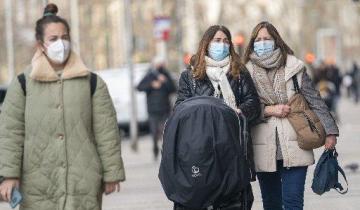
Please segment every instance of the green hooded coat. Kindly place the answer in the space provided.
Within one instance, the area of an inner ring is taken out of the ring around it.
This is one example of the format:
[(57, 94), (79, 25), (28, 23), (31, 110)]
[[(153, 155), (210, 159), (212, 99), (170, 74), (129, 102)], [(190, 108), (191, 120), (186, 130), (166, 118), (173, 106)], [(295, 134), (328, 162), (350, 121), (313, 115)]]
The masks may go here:
[(114, 108), (106, 86), (102, 79), (98, 76), (95, 93), (91, 97), (90, 84), (90, 73), (77, 55), (72, 52), (61, 76), (55, 72), (42, 52), (38, 51), (33, 58), (31, 68), (25, 72), (26, 82), (26, 97), (17, 78), (10, 84), (0, 117), (0, 176), (20, 178), (20, 190), (24, 199), (21, 205), (20, 210), (100, 210), (103, 182), (125, 181), (125, 176), (121, 154), (120, 138)]

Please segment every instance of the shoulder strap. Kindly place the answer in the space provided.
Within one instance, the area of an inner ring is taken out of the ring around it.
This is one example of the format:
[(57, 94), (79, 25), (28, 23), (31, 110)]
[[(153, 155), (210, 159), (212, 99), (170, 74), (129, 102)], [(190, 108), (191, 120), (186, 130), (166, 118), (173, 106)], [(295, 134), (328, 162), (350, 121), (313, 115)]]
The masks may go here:
[(93, 96), (96, 90), (97, 82), (97, 76), (96, 74), (91, 72), (90, 75), (90, 84), (91, 96)]
[(26, 81), (25, 74), (23, 73), (17, 76), (17, 77), (23, 91), (25, 97), (26, 95)]
[(298, 82), (297, 77), (295, 74), (292, 78), (295, 90), (296, 93), (300, 93), (300, 90)]
[[(96, 74), (91, 72), (90, 77), (90, 84), (91, 92), (91, 96), (93, 96), (96, 90), (97, 84), (97, 76)], [(25, 97), (26, 95), (26, 81), (25, 74), (23, 73), (17, 76), (17, 77), (23, 91)]]
[(340, 194), (344, 194), (348, 192), (348, 183), (345, 173), (341, 167), (339, 166), (337, 166), (337, 170), (340, 172), (344, 179), (346, 183), (346, 186), (347, 184), (345, 191), (343, 188), (341, 184), (339, 183), (338, 182), (335, 186), (335, 190), (339, 192)]
[(343, 177), (345, 181), (347, 186), (345, 191), (340, 182), (336, 183), (334, 187), (335, 190), (341, 194), (344, 194), (348, 192), (348, 183), (345, 173), (342, 168), (338, 165), (337, 160), (338, 154), (335, 148), (331, 153), (334, 157), (336, 161), (337, 165), (336, 168), (337, 172), (341, 172), (340, 173)]

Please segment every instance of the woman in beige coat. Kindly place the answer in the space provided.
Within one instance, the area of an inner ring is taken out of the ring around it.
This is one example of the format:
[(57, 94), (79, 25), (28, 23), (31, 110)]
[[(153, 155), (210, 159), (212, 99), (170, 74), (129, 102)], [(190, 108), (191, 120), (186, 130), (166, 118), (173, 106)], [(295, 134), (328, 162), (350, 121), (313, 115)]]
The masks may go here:
[(291, 110), (287, 103), (289, 99), (295, 94), (292, 77), (296, 76), (302, 93), (308, 102), (311, 109), (316, 113), (325, 129), (327, 135), (326, 140), (325, 148), (328, 149), (334, 148), (336, 143), (336, 136), (339, 134), (337, 126), (327, 107), (314, 86), (306, 71), (304, 63), (293, 55), (294, 53), (282, 39), (274, 26), (267, 22), (261, 22), (253, 30), (250, 41), (245, 53), (245, 61), (247, 69), (249, 70), (253, 79), (261, 101), (263, 113), (262, 121), (252, 128), (252, 132), (255, 166), (261, 189), (263, 204), (265, 210), (296, 210), (303, 209), (303, 203), (304, 189), (307, 167), (314, 163), (314, 155), (312, 150), (303, 150), (298, 146), (296, 133), (286, 117)]

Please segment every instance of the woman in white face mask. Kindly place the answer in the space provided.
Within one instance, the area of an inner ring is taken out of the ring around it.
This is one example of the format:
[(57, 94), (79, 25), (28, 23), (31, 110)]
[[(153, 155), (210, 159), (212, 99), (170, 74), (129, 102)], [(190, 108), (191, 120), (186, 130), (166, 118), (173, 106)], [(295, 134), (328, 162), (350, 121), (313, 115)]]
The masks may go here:
[(70, 37), (70, 29), (66, 20), (56, 15), (58, 11), (57, 5), (49, 4), (45, 9), (43, 17), (36, 22), (36, 37), (38, 48), (32, 60), (30, 68), (16, 78), (9, 87), (0, 118), (0, 180), (4, 180), (0, 185), (0, 198), (10, 202), (14, 188), (19, 188), (23, 198), (20, 209), (35, 209), (39, 210), (56, 209), (88, 209), (101, 210), (102, 193), (109, 194), (120, 189), (120, 181), (125, 181), (125, 176), (121, 153), (119, 134), (115, 111), (104, 81), (89, 71), (80, 58), (71, 50)]
[(303, 62), (295, 57), (293, 52), (289, 47), (282, 39), (274, 26), (267, 22), (261, 22), (254, 29), (244, 56), (246, 65), (253, 79), (261, 101), (262, 107), (262, 121), (257, 125), (252, 128), (252, 132), (255, 166), (260, 185), (262, 195), (264, 210), (284, 209), (289, 210), (299, 210), (303, 208), (304, 185), (308, 166), (314, 164), (314, 156), (312, 150), (304, 150), (299, 147), (297, 141), (297, 136), (287, 117), (291, 111), (288, 101), (295, 93), (294, 88), (293, 78), (296, 78), (301, 89), (301, 93), (305, 98), (309, 105), (321, 121), (327, 135), (326, 140), (325, 149), (331, 149), (335, 147), (336, 141), (336, 137), (339, 133), (337, 126), (328, 109), (318, 92), (313, 85), (307, 73)]
[(55, 14), (50, 12), (44, 13), (44, 17), (37, 22), (36, 31), (36, 38), (38, 42), (38, 49), (45, 55), (52, 68), (56, 71), (60, 71), (63, 70), (71, 53), (70, 33), (70, 29), (66, 21)]

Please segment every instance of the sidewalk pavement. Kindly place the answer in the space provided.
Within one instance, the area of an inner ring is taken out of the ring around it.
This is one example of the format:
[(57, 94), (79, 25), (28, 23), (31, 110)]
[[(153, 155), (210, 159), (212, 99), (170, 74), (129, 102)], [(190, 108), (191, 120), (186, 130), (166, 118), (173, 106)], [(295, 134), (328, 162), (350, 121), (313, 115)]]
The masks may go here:
[[(121, 192), (104, 197), (103, 210), (172, 210), (172, 204), (166, 197), (162, 190), (161, 185), (157, 177), (159, 164), (160, 161), (154, 161), (152, 155), (152, 149), (151, 140), (149, 136), (145, 136), (140, 139), (138, 153), (131, 152), (129, 141), (124, 140), (122, 144), (123, 157), (125, 162), (127, 181), (121, 184)], [(309, 167), (305, 189), (305, 210), (356, 210), (360, 208), (360, 171), (353, 173), (346, 169), (347, 177), (350, 185), (349, 192), (343, 196), (333, 190), (321, 196), (314, 194), (311, 189), (311, 184), (313, 173), (315, 166)], [(339, 124), (341, 136), (338, 140), (337, 150), (339, 154), (339, 164), (343, 166), (350, 163), (355, 163), (360, 164), (360, 104), (356, 106), (346, 99), (342, 99), (339, 104), (339, 112), (340, 120)], [(255, 201), (252, 209), (257, 210), (263, 210), (262, 205), (259, 187), (256, 181), (253, 186)], [(0, 203), (0, 210), (10, 210), (9, 204)], [(322, 148), (315, 151), (317, 160), (321, 154)]]

